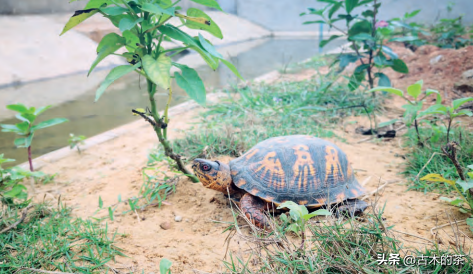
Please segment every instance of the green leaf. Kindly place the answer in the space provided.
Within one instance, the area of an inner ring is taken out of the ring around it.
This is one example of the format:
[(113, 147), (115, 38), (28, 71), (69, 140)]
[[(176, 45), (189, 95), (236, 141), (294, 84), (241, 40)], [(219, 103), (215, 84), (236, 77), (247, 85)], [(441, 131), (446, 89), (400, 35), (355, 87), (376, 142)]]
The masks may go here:
[(111, 207), (108, 207), (109, 216), (112, 221), (114, 220), (114, 216), (113, 211)]
[(204, 24), (189, 20), (186, 20), (185, 26), (192, 29), (197, 29), (206, 31), (218, 38), (222, 39), (223, 37), (221, 30), (217, 24), (204, 12), (198, 9), (194, 8), (189, 8), (187, 11), (187, 16), (192, 17), (200, 17), (205, 18), (210, 21), (210, 25)]
[(161, 54), (156, 61), (151, 55), (145, 55), (142, 59), (144, 69), (150, 80), (157, 85), (165, 89), (169, 89), (170, 85), (170, 69), (172, 65), (172, 61), (167, 55)]
[(453, 100), (452, 104), (454, 109), (456, 110), (457, 109), (462, 105), (468, 102), (473, 101), (473, 98), (469, 97), (465, 97), (467, 98), (462, 98), (454, 100)]
[(110, 0), (90, 0), (87, 4), (84, 9), (100, 8), (103, 7), (113, 4), (114, 3)]
[(165, 258), (162, 258), (160, 262), (160, 274), (166, 274), (170, 273), (171, 265), (172, 267), (172, 262)]
[(470, 180), (466, 182), (458, 180), (456, 183), (462, 187), (464, 193), (465, 192), (469, 189), (472, 188), (473, 188), (473, 180)]
[(219, 5), (217, 1), (213, 0), (190, 0), (192, 1), (199, 4), (209, 7), (217, 9), (221, 11), (223, 11)]
[(103, 206), (103, 202), (101, 196), (99, 196), (99, 207), (101, 210)]
[(182, 42), (187, 45), (191, 46), (195, 46), (198, 47), (197, 43), (196, 42), (191, 36), (179, 29), (172, 25), (168, 24), (161, 26), (158, 28), (160, 32), (167, 36), (171, 38)]
[(436, 104), (441, 104), (442, 100), (441, 96), (439, 91), (431, 89), (427, 89), (426, 92), (426, 94), (427, 96), (435, 93), (436, 95), (437, 93)]
[(88, 75), (89, 76), (90, 74), (99, 63), (104, 59), (111, 54), (116, 52), (119, 49), (124, 46), (125, 42), (126, 42), (125, 38), (122, 37), (115, 33), (110, 33), (103, 37), (97, 48), (98, 53), (97, 57), (94, 61), (89, 70)]
[(199, 39), (199, 41), (202, 46), (207, 52), (216, 57), (221, 59), (224, 57), (218, 52), (217, 52), (213, 45), (209, 42), (199, 33), (198, 35)]
[[(17, 133), (21, 135), (24, 134), (20, 128), (19, 129), (17, 125), (4, 124), (0, 124), (0, 125), (2, 128), (2, 132), (10, 132)], [(29, 126), (29, 123), (25, 121), (24, 123), (27, 123)]]
[(325, 21), (321, 20), (318, 20), (314, 21), (307, 21), (303, 22), (303, 25), (310, 24), (325, 24)]
[(9, 191), (3, 193), (3, 196), (11, 198), (15, 198), (19, 196), (25, 189), (26, 191), (26, 187), (20, 184), (17, 184)]
[(129, 65), (124, 65), (118, 66), (112, 69), (101, 84), (99, 88), (97, 89), (96, 94), (95, 102), (99, 101), (98, 100), (104, 92), (108, 87), (111, 84), (116, 80), (138, 68), (141, 64), (141, 61), (133, 66)]
[(343, 35), (333, 35), (328, 38), (328, 39), (320, 41), (319, 46), (321, 48), (322, 48), (330, 42), (342, 36)]
[(443, 105), (437, 104), (436, 104), (429, 107), (423, 111), (420, 112), (419, 116), (422, 116), (436, 114), (447, 114), (447, 107)]
[(338, 57), (339, 61), (340, 59), (340, 65), (339, 63), (340, 68), (344, 68), (350, 64), (351, 63), (353, 63), (359, 60), (358, 56), (350, 54), (343, 54)]
[(363, 65), (357, 66), (358, 72), (353, 73), (353, 74), (350, 78), (348, 85), (348, 86), (351, 92), (357, 89), (365, 79), (366, 74), (366, 70), (364, 69)]
[(12, 105), (7, 105), (6, 107), (7, 109), (15, 111), (20, 113), (27, 112), (28, 110), (28, 109), (25, 105), (21, 104), (10, 104)]
[(185, 65), (174, 63), (175, 66), (181, 69), (182, 75), (177, 72), (176, 71), (174, 75), (177, 83), (180, 87), (186, 91), (190, 98), (197, 102), (200, 106), (205, 106), (206, 102), (206, 92), (205, 87), (202, 81), (197, 72), (193, 69)]
[(309, 214), (306, 214), (302, 216), (305, 220), (309, 220), (311, 218), (315, 216), (330, 216), (331, 214), (331, 212), (325, 209), (320, 209), (318, 210), (313, 212)]
[(130, 30), (138, 24), (144, 20), (145, 19), (141, 17), (134, 20), (133, 19), (129, 17), (124, 17), (126, 18), (121, 19), (119, 24), (119, 28), (121, 32), (123, 32), (127, 30)]
[(349, 37), (350, 42), (351, 41), (367, 41), (365, 40), (375, 41), (375, 38), (370, 35), (372, 34), (366, 33), (359, 33), (357, 34)]
[(350, 38), (360, 33), (370, 33), (372, 30), (372, 23), (366, 20), (362, 20), (352, 25), (352, 27), (348, 30), (348, 34), (349, 38)]
[(393, 65), (390, 67), (394, 70), (401, 73), (405, 73), (405, 74), (409, 72), (408, 68), (404, 61), (403, 61), (400, 59), (395, 59), (391, 61), (393, 61)]
[(166, 9), (161, 7), (159, 4), (145, 3), (144, 5), (143, 3), (142, 9), (151, 13), (159, 15), (166, 14), (172, 16), (176, 15), (175, 14), (175, 9), (174, 7), (166, 8)]
[(82, 22), (89, 18), (95, 14), (100, 10), (94, 8), (92, 9), (88, 9), (75, 11), (74, 15), (72, 16), (66, 24), (61, 33), (60, 36), (62, 35)]
[(286, 229), (287, 231), (291, 231), (297, 234), (299, 234), (300, 229), (298, 225), (296, 224), (298, 223), (293, 223), (289, 225), (288, 225)]
[(347, 13), (349, 13), (357, 6), (358, 2), (358, 0), (345, 0), (345, 6)]
[(417, 10), (416, 10), (410, 13), (406, 13), (404, 17), (407, 18), (405, 19), (411, 18), (418, 14), (421, 10), (419, 9)]
[[(416, 83), (411, 85), (407, 87), (407, 93), (414, 98), (417, 99), (422, 92), (421, 88), (422, 90), (423, 81), (421, 80), (417, 82)], [(399, 58), (398, 60), (400, 60)]]
[(328, 14), (328, 18), (331, 19), (333, 15), (334, 14), (339, 10), (342, 5), (342, 2), (337, 2), (332, 5), (332, 6), (329, 10)]
[(127, 10), (129, 9), (118, 6), (114, 6), (110, 7), (100, 8), (100, 10), (104, 13), (108, 15), (115, 16), (123, 14), (129, 11)]
[(389, 55), (394, 62), (394, 59), (398, 59), (398, 55), (390, 48), (387, 46), (383, 45), (382, 48), (383, 52)]
[(31, 130), (33, 132), (36, 130), (45, 128), (60, 124), (66, 122), (70, 120), (63, 118), (55, 118), (45, 121), (42, 122), (32, 127)]
[(461, 116), (465, 115), (471, 117), (473, 116), (473, 112), (469, 111), (471, 110), (464, 109), (459, 111), (455, 114), (455, 117)]
[(403, 37), (396, 37), (389, 39), (388, 43), (389, 42), (410, 42), (420, 40), (420, 38), (416, 36), (405, 36)]
[(33, 140), (34, 133), (31, 133), (30, 135), (26, 137), (16, 138), (14, 141), (15, 146), (19, 148), (26, 148), (31, 146), (32, 138)]
[(400, 119), (395, 119), (391, 120), (384, 122), (378, 124), (379, 129), (380, 128), (388, 126), (393, 124), (397, 122)]
[(383, 91), (400, 96), (402, 97), (403, 95), (403, 91), (395, 88), (387, 87), (380, 87), (382, 86), (368, 90), (367, 92)]
[(230, 62), (224, 59), (220, 59), (220, 61), (230, 69), (236, 76), (242, 80), (244, 80), (244, 79), (240, 74), (235, 66)]
[(214, 70), (215, 70), (218, 68), (219, 64), (219, 60), (221, 60), (223, 62), (224, 59), (220, 59), (211, 55), (211, 54), (204, 50), (199, 46), (190, 46), (190, 48), (198, 52), (207, 64)]
[(37, 109), (34, 113), (34, 115), (38, 116), (39, 115), (51, 107), (52, 107), (52, 105), (48, 105), (48, 106), (41, 107)]
[(388, 76), (383, 73), (375, 73), (374, 75), (379, 78), (378, 85), (379, 86), (386, 87), (390, 87), (392, 86), (390, 80)]

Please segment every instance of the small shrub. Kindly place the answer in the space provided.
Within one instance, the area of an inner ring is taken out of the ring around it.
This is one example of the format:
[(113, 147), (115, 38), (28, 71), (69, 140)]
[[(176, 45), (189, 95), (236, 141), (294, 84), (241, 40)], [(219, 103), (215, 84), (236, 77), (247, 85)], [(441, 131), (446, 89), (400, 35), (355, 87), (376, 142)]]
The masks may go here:
[(70, 149), (74, 149), (74, 147), (76, 147), (79, 154), (81, 154), (80, 145), (84, 145), (86, 137), (83, 135), (75, 136), (75, 135), (71, 133), (69, 138), (68, 140), (70, 148)]

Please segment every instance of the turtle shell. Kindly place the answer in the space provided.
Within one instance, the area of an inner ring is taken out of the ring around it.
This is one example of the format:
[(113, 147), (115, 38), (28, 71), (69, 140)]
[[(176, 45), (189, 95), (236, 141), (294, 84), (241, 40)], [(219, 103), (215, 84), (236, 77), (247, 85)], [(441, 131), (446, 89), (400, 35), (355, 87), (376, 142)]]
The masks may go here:
[(366, 192), (355, 177), (346, 155), (341, 149), (334, 144), (322, 139), (304, 135), (287, 136), (270, 138), (256, 145), (240, 157), (233, 160), (229, 163), (234, 184), (245, 191), (277, 205), (286, 201), (292, 201), (310, 207), (318, 207), (341, 202), (347, 199), (355, 199)]

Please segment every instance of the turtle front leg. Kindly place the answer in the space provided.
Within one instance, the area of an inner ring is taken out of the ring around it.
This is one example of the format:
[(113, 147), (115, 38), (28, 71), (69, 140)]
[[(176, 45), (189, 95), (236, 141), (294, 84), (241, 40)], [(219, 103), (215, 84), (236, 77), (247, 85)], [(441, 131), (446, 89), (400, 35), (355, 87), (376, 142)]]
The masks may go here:
[(264, 214), (264, 210), (267, 203), (261, 199), (250, 194), (246, 192), (243, 196), (240, 201), (240, 207), (242, 211), (249, 220), (256, 226), (260, 228), (268, 230), (270, 227), (268, 218)]
[(369, 204), (361, 200), (355, 199), (349, 199), (351, 200), (347, 200), (342, 204), (337, 206), (336, 211), (336, 216), (337, 218), (341, 216), (349, 217), (353, 217), (361, 215), (366, 209), (369, 205)]

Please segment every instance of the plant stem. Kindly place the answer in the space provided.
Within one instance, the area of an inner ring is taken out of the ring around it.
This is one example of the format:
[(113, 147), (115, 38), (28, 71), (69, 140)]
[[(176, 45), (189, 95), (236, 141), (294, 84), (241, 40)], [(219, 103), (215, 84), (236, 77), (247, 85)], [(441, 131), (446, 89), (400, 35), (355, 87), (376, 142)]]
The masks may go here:
[(418, 145), (422, 147), (424, 146), (423, 142), (422, 142), (419, 130), (417, 119), (414, 119), (414, 122), (417, 135), (418, 139)]
[(447, 131), (447, 143), (449, 143), (449, 135), (451, 127), (452, 119), (451, 114), (449, 114), (449, 121)]
[(188, 177), (195, 183), (199, 182), (199, 179), (195, 176), (186, 168), (181, 159), (181, 156), (173, 153), (173, 151), (167, 140), (163, 135), (162, 128), (163, 124), (163, 120), (159, 116), (154, 98), (154, 95), (156, 91), (156, 85), (147, 78), (147, 83), (149, 99), (151, 104), (151, 113), (155, 122), (153, 128), (156, 133), (160, 143), (163, 145), (166, 157), (169, 157), (176, 162), (178, 169), (182, 172)]
[(32, 160), (32, 156), (31, 147), (30, 145), (27, 150), (28, 150), (28, 158), (30, 169), (31, 172), (35, 172), (34, 171)]
[(169, 89), (169, 93), (168, 98), (164, 112), (163, 119), (164, 117), (164, 123), (166, 124), (163, 130), (164, 139), (167, 139), (167, 128), (169, 124), (168, 110), (171, 103), (172, 97), (172, 85), (170, 85)]

